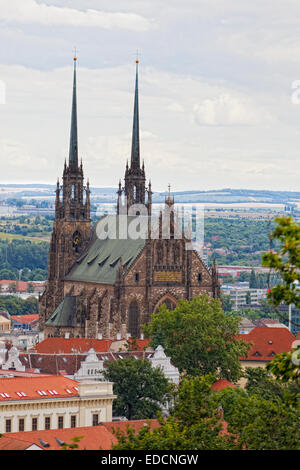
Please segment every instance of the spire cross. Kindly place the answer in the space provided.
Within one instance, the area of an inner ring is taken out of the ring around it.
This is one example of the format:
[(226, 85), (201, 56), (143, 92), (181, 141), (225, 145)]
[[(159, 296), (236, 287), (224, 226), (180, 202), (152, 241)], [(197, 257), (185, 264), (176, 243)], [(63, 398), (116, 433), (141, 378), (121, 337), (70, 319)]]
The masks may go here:
[(75, 45), (74, 50), (74, 60), (77, 60), (77, 50)]
[(136, 51), (136, 63), (139, 63), (139, 58), (140, 54), (138, 48)]

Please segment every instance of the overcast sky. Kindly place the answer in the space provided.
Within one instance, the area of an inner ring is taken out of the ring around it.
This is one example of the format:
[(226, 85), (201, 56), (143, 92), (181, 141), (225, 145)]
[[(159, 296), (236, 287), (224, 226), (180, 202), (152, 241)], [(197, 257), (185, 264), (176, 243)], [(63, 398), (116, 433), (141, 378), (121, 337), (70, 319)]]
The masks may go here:
[(62, 174), (64, 159), (68, 157), (72, 85), (73, 49), (77, 47), (78, 65), (77, 77), (79, 153), (83, 160), (84, 172), (93, 187), (116, 186), (124, 173), (126, 161), (130, 156), (136, 49), (140, 56), (140, 106), (141, 156), (145, 159), (146, 177), (151, 178), (153, 191), (166, 190), (169, 182), (173, 190), (232, 188), (300, 190), (300, 104), (292, 103), (293, 83), (300, 78), (300, 0), (99, 0), (98, 0), (0, 0), (0, 98), (5, 85), (5, 104), (0, 104), (0, 135), (1, 183), (20, 182), (54, 183)]

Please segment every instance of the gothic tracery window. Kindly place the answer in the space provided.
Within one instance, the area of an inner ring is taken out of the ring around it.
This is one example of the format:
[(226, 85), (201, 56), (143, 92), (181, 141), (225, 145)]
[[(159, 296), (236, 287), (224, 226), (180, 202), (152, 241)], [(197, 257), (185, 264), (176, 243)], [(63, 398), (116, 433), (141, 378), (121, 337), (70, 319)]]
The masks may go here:
[(136, 337), (136, 339), (139, 335), (139, 311), (138, 304), (136, 300), (134, 300), (130, 303), (129, 307), (128, 322), (128, 331), (131, 335), (132, 337)]
[(176, 302), (171, 299), (168, 297), (164, 299), (161, 301), (155, 310), (154, 314), (155, 313), (157, 313), (159, 308), (161, 305), (165, 305), (168, 310), (174, 310), (176, 306)]

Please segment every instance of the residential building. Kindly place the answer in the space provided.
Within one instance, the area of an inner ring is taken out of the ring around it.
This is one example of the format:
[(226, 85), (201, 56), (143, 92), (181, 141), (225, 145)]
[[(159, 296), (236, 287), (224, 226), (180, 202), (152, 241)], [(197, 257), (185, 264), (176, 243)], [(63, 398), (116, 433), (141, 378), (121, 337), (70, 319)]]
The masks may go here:
[(11, 320), (4, 316), (3, 317), (0, 313), (0, 336), (2, 332), (3, 333), (9, 333), (11, 329)]
[[(222, 285), (221, 292), (226, 295), (229, 295), (231, 300), (233, 304), (232, 309), (237, 311), (243, 307), (248, 306), (259, 305), (260, 301), (265, 298), (267, 293), (267, 289), (251, 289), (247, 287), (238, 286), (230, 285)], [(249, 301), (247, 301), (247, 296), (250, 296)]]
[(26, 331), (32, 330), (36, 331), (38, 330), (39, 320), (39, 315), (37, 314), (28, 314), (24, 315), (11, 315), (12, 327), (13, 329), (28, 330)]
[[(78, 381), (103, 379), (103, 373), (108, 362), (131, 357), (137, 359), (149, 360), (154, 368), (160, 366), (166, 378), (173, 382), (178, 384), (180, 375), (178, 370), (171, 362), (170, 358), (167, 357), (162, 347), (158, 346), (155, 351), (151, 350), (143, 351), (121, 351), (115, 352), (107, 351), (98, 353), (92, 348), (86, 353), (65, 352), (55, 353), (43, 353), (29, 352), (20, 354), (17, 348), (11, 348), (8, 352), (8, 358), (2, 363), (2, 370), (25, 372), (33, 371), (45, 374), (62, 375), (67, 376)], [(50, 338), (58, 341), (61, 338)]]
[(55, 429), (97, 425), (101, 422), (112, 421), (112, 403), (116, 397), (113, 393), (113, 384), (109, 382), (80, 382), (61, 376), (43, 376), (29, 379), (24, 377), (0, 378), (0, 434), (11, 432), (20, 432), (34, 430)]
[[(240, 361), (243, 368), (250, 367), (263, 367), (268, 363), (273, 360), (275, 355), (284, 352), (288, 352), (295, 347), (296, 337), (285, 327), (270, 327), (262, 326), (264, 327), (257, 326), (247, 334), (240, 335), (239, 338), (251, 344), (247, 357), (239, 357)], [(239, 384), (244, 385), (245, 383), (245, 379), (241, 379)]]

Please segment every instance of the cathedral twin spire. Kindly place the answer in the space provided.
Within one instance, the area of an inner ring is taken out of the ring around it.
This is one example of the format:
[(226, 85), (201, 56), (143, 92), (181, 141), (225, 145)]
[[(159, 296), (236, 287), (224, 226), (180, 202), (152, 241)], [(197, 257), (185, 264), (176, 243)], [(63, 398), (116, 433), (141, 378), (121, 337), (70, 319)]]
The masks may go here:
[(56, 218), (60, 219), (77, 221), (84, 220), (88, 221), (90, 218), (90, 195), (89, 184), (84, 186), (82, 162), (78, 165), (78, 143), (77, 120), (77, 101), (76, 78), (76, 65), (77, 59), (75, 55), (74, 60), (73, 84), (71, 119), (69, 154), (68, 165), (66, 161), (65, 162), (63, 176), (63, 184), (61, 188), (57, 182), (56, 197)]
[[(126, 165), (125, 176), (125, 184), (124, 188), (121, 187), (121, 183), (119, 183), (117, 211), (118, 214), (125, 211), (127, 212), (130, 207), (135, 204), (141, 204), (147, 206), (148, 215), (151, 215), (152, 198), (151, 183), (146, 189), (145, 181), (146, 183), (144, 164), (143, 163), (141, 168), (140, 157), (140, 147), (139, 124), (139, 100), (138, 77), (138, 67), (139, 61), (136, 59), (136, 75), (135, 84), (134, 107), (133, 119), (132, 140), (131, 155), (130, 168), (127, 161)], [(126, 196), (125, 207), (122, 202), (122, 194)], [(148, 199), (146, 204), (146, 191), (148, 194)]]
[[(145, 183), (145, 175), (144, 164), (140, 165), (140, 148), (139, 125), (139, 101), (138, 78), (138, 67), (139, 61), (136, 59), (136, 73), (133, 120), (132, 140), (130, 168), (126, 163), (125, 180), (125, 186), (123, 189), (119, 183), (118, 198), (118, 214), (120, 209), (120, 197), (123, 192), (126, 197), (127, 211), (132, 204), (145, 204), (148, 209), (149, 215), (151, 211), (151, 199), (152, 197), (151, 184), (147, 189)], [(77, 118), (77, 101), (76, 78), (76, 68), (77, 58), (74, 56), (73, 84), (71, 122), (70, 134), (69, 157), (69, 163), (65, 162), (63, 190), (63, 206), (66, 206), (65, 202), (69, 203), (70, 199), (74, 200), (76, 199), (79, 204), (82, 203), (84, 187), (83, 186), (83, 176), (82, 165), (78, 166), (78, 141)], [(61, 205), (58, 200), (60, 189), (58, 184), (56, 205), (59, 210)], [(61, 207), (60, 212), (65, 214), (70, 212), (69, 207), (65, 207), (64, 211)], [(148, 202), (146, 203), (145, 199), (146, 191), (148, 194)], [(84, 213), (80, 207), (76, 212)], [(74, 214), (74, 206), (71, 212)]]
[(70, 136), (69, 159), (69, 167), (78, 167), (78, 146), (77, 123), (77, 103), (76, 80), (76, 64), (78, 58), (74, 57), (74, 61), (73, 84), (72, 108), (71, 117), (71, 125)]
[(136, 79), (135, 88), (134, 107), (133, 126), (132, 139), (131, 162), (131, 169), (140, 169), (140, 153), (139, 130), (139, 111), (138, 88), (138, 62), (140, 61), (136, 60)]

